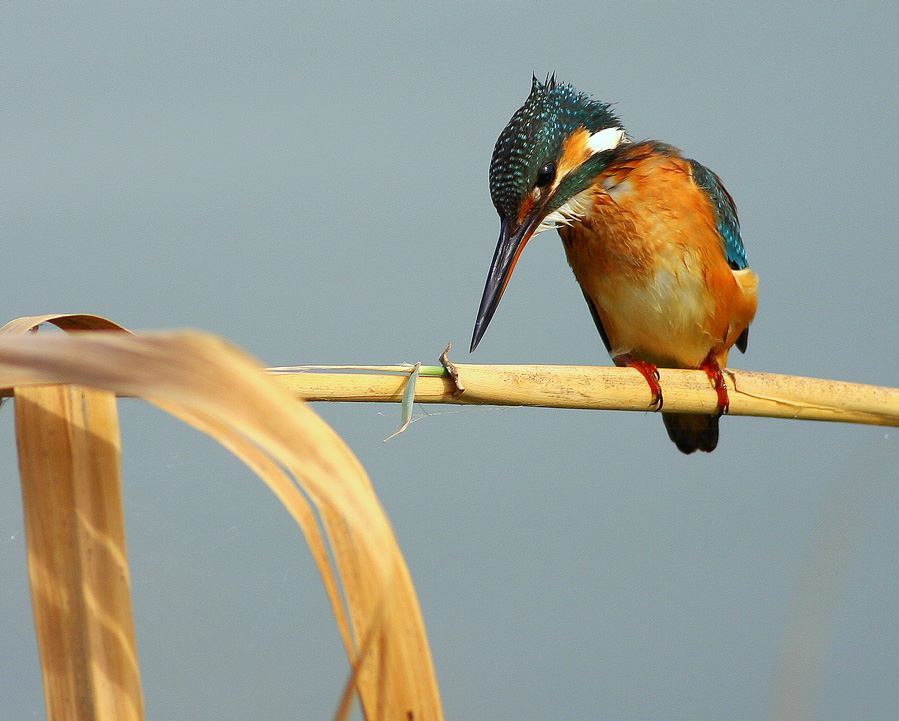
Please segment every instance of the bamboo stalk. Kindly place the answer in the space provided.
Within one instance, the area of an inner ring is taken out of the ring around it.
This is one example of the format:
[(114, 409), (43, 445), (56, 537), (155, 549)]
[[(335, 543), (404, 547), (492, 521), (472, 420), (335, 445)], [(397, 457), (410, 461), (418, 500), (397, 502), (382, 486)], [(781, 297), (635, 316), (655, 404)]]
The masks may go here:
[(76, 386), (17, 387), (15, 410), (31, 591), (49, 721), (138, 721), (143, 718), (143, 705), (132, 616), (121, 491), (119, 428), (115, 397), (112, 393)]
[[(635, 369), (610, 367), (551, 366), (496, 366), (453, 364), (456, 380), (447, 371), (440, 375), (425, 375), (424, 368), (415, 385), (415, 402), (435, 403), (649, 411), (650, 393), (644, 378)], [(727, 369), (731, 415), (742, 415), (894, 426), (899, 426), (899, 389), (828, 380)], [(393, 372), (275, 372), (275, 377), (292, 392), (308, 401), (401, 402), (411, 369), (398, 365)], [(703, 371), (660, 368), (660, 382), (664, 391), (664, 410), (688, 413), (714, 413), (716, 406), (716, 395)]]

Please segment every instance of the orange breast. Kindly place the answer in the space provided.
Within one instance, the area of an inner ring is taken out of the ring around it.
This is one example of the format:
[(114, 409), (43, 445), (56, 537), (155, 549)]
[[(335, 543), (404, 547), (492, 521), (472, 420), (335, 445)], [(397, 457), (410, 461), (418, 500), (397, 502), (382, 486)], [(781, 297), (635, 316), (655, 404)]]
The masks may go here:
[(724, 366), (728, 350), (751, 321), (756, 309), (756, 277), (748, 270), (733, 272), (727, 263), (717, 229), (712, 203), (692, 180), (687, 162), (678, 156), (653, 154), (639, 144), (627, 148), (616, 162), (594, 183), (592, 208), (580, 222), (560, 229), (569, 261), (575, 276), (597, 309), (615, 355), (626, 353), (663, 367), (697, 367), (711, 353)]

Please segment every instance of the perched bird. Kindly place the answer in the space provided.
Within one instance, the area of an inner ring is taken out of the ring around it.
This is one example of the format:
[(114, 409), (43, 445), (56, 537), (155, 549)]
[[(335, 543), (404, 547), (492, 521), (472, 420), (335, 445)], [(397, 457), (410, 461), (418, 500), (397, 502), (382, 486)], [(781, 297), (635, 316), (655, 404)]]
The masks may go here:
[(610, 107), (549, 77), (544, 83), (534, 78), (530, 95), (499, 136), (490, 165), (490, 193), (501, 220), (501, 231), (475, 324), (471, 350), (476, 348), (493, 316), (526, 241), (544, 230), (557, 227), (570, 265), (580, 285), (602, 340), (616, 365), (636, 368), (646, 378), (652, 393), (652, 406), (661, 410), (663, 400), (657, 367), (705, 369), (718, 395), (716, 415), (662, 414), (669, 437), (683, 453), (710, 452), (717, 446), (719, 416), (728, 409), (728, 395), (722, 371), (732, 345), (744, 352), (757, 304), (757, 276), (748, 268), (734, 202), (716, 174), (671, 146), (657, 141), (631, 142)]

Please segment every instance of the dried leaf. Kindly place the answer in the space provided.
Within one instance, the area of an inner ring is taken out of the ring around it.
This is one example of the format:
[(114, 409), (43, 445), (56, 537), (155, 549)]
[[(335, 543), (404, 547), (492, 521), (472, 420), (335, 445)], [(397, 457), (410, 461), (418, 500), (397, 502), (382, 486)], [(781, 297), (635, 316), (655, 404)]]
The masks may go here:
[(99, 316), (84, 314), (49, 314), (40, 316), (25, 317), (14, 320), (0, 328), (0, 333), (21, 334), (36, 331), (43, 323), (50, 323), (63, 330), (70, 331), (95, 330), (104, 330), (123, 331), (127, 332), (125, 328), (108, 319)]
[[(421, 615), (408, 571), (386, 517), (363, 468), (339, 437), (304, 404), (299, 403), (255, 362), (240, 351), (214, 336), (190, 332), (151, 334), (97, 333), (88, 331), (70, 335), (31, 335), (24, 337), (0, 337), (0, 386), (10, 387), (43, 383), (76, 383), (113, 392), (118, 395), (143, 397), (220, 441), (257, 471), (302, 526), (320, 568), (352, 662), (359, 663), (357, 685), (367, 719), (442, 719), (439, 697)], [(333, 550), (338, 569), (329, 571), (328, 557), (306, 498), (310, 499)], [(358, 658), (359, 643), (372, 634), (372, 652)], [(336, 586), (339, 581), (346, 599), (349, 632)]]
[(16, 424), (21, 473), (29, 572), (48, 718), (93, 721), (138, 721), (143, 718), (143, 704), (131, 607), (121, 494), (120, 447), (115, 396), (109, 392), (75, 386), (20, 387), (16, 392)]

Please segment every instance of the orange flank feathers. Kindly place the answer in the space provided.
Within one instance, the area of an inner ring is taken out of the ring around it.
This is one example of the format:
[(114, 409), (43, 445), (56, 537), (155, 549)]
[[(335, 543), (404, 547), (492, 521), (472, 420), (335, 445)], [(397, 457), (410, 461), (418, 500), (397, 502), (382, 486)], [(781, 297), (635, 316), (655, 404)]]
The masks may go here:
[(682, 157), (657, 154), (643, 144), (627, 145), (587, 192), (593, 193), (592, 208), (579, 223), (559, 229), (574, 274), (601, 320), (613, 356), (628, 354), (662, 367), (698, 368), (710, 354), (721, 366), (726, 363), (728, 351), (753, 320), (757, 303), (757, 277), (749, 269), (734, 271), (729, 267), (716, 226), (715, 212), (707, 195), (691, 181), (690, 167)]

